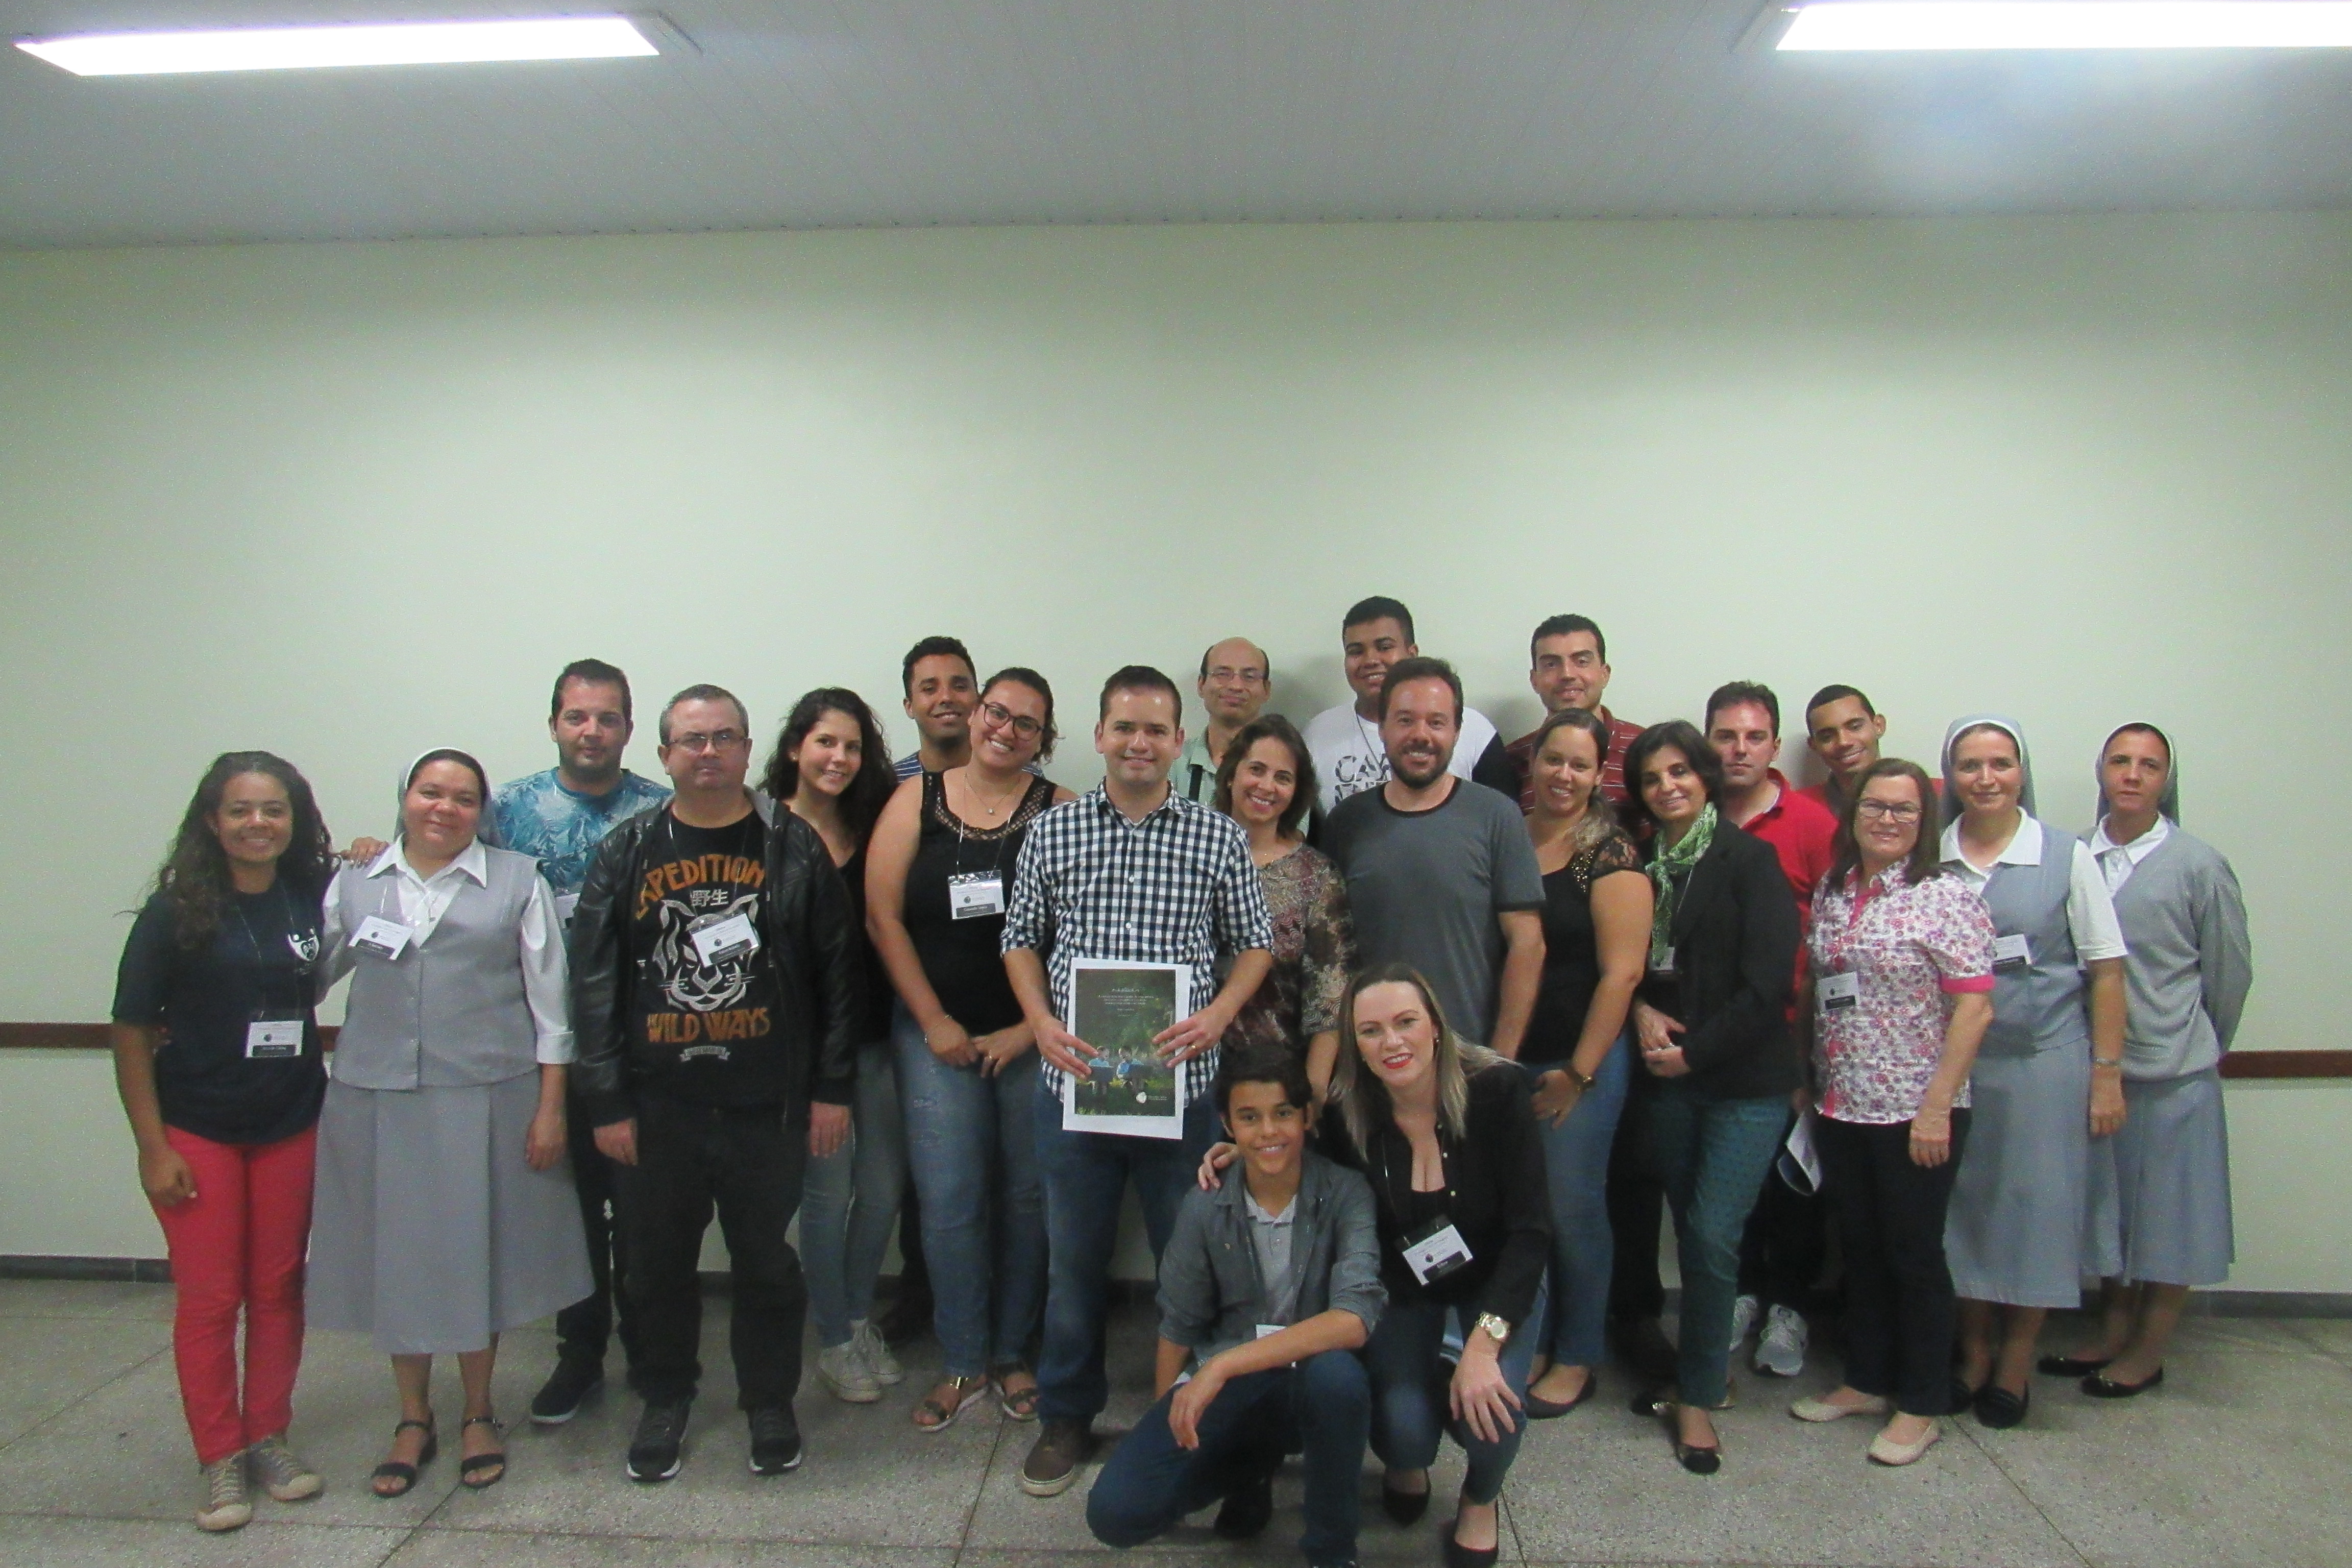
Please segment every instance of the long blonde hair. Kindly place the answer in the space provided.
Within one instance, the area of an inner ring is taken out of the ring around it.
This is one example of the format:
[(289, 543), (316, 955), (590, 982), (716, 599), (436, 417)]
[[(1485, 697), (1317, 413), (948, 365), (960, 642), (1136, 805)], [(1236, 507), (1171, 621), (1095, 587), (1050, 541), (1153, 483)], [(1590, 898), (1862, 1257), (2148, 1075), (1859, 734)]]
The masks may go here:
[(1352, 1144), (1360, 1155), (1369, 1155), (1371, 1138), (1380, 1121), (1393, 1122), (1393, 1110), (1384, 1083), (1364, 1065), (1354, 1036), (1357, 999), (1367, 988), (1388, 984), (1408, 984), (1417, 991), (1433, 1026), (1440, 1125), (1456, 1142), (1466, 1134), (1469, 1077), (1507, 1060), (1485, 1046), (1463, 1039), (1447, 1024), (1441, 1005), (1427, 980), (1409, 963), (1389, 963), (1367, 969), (1353, 975), (1338, 1009), (1344, 1035), (1335, 1061), (1328, 1099), (1339, 1110)]

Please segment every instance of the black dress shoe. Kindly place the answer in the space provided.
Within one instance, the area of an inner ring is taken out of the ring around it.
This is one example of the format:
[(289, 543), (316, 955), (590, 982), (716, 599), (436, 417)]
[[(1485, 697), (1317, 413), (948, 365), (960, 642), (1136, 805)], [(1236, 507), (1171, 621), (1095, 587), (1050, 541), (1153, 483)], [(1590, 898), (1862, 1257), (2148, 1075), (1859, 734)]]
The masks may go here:
[(2160, 1367), (2138, 1383), (2127, 1384), (2113, 1381), (2095, 1372), (2085, 1376), (2079, 1384), (2083, 1393), (2091, 1397), (2104, 1399), (2122, 1399), (2130, 1398), (2161, 1384), (2164, 1378), (2164, 1369)]
[(1444, 1532), (1444, 1547), (1443, 1559), (1445, 1568), (1493, 1568), (1499, 1556), (1499, 1520), (1497, 1546), (1483, 1549), (1471, 1548), (1459, 1543), (1454, 1537), (1458, 1523), (1457, 1520), (1448, 1521)]
[(1975, 1394), (1973, 1402), (1974, 1414), (1980, 1425), (1992, 1429), (2011, 1429), (2023, 1422), (2030, 1407), (2030, 1388), (2021, 1394), (2002, 1388), (1996, 1383), (1989, 1383)]
[(1427, 1489), (1418, 1492), (1405, 1492), (1390, 1487), (1384, 1479), (1381, 1490), (1381, 1502), (1383, 1510), (1393, 1521), (1402, 1526), (1412, 1525), (1424, 1516), (1428, 1509), (1431, 1494)]
[(2109, 1364), (2113, 1358), (2089, 1358), (2052, 1354), (2042, 1356), (2037, 1364), (2037, 1370), (2044, 1375), (2079, 1379), (2100, 1371)]

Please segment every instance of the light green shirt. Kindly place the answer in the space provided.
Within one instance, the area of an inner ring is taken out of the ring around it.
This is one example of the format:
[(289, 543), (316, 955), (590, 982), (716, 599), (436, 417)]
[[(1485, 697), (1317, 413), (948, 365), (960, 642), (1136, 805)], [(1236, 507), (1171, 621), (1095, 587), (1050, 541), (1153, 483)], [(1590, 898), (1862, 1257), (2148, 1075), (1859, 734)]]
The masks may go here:
[(1205, 730), (1189, 738), (1171, 774), (1171, 783), (1177, 793), (1202, 806), (1211, 806), (1214, 794), (1218, 766), (1211, 758), (1205, 745)]

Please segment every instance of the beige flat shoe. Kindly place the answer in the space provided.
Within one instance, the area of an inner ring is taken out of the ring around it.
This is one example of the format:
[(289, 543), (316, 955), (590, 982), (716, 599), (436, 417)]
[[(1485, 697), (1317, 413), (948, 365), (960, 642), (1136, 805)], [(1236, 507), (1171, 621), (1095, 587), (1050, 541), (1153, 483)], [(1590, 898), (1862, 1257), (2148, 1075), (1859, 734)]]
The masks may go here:
[(1790, 1407), (1790, 1414), (1797, 1419), (1811, 1423), (1829, 1423), (1852, 1415), (1885, 1415), (1892, 1413), (1891, 1404), (1883, 1396), (1870, 1396), (1859, 1405), (1836, 1404), (1821, 1397), (1810, 1397), (1794, 1402)]
[(1924, 1434), (1915, 1442), (1907, 1445), (1895, 1442), (1883, 1432), (1874, 1437), (1868, 1449), (1868, 1458), (1875, 1464), (1894, 1468), (1910, 1465), (1921, 1458), (1941, 1436), (1941, 1424), (1931, 1420)]

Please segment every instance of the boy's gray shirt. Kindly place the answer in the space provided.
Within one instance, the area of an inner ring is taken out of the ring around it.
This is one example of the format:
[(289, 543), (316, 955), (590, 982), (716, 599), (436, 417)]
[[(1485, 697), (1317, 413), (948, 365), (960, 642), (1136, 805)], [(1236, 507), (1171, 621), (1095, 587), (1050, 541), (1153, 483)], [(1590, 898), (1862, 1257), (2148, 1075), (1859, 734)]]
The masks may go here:
[[(1247, 1177), (1238, 1156), (1216, 1190), (1187, 1192), (1160, 1264), (1158, 1278), (1161, 1338), (1191, 1348), (1201, 1362), (1255, 1337), (1270, 1291), (1262, 1280), (1244, 1197)], [(1300, 1281), (1295, 1317), (1299, 1322), (1330, 1309), (1352, 1312), (1370, 1333), (1385, 1303), (1373, 1194), (1361, 1175), (1307, 1149), (1304, 1154), (1294, 1223), (1293, 1264)]]

